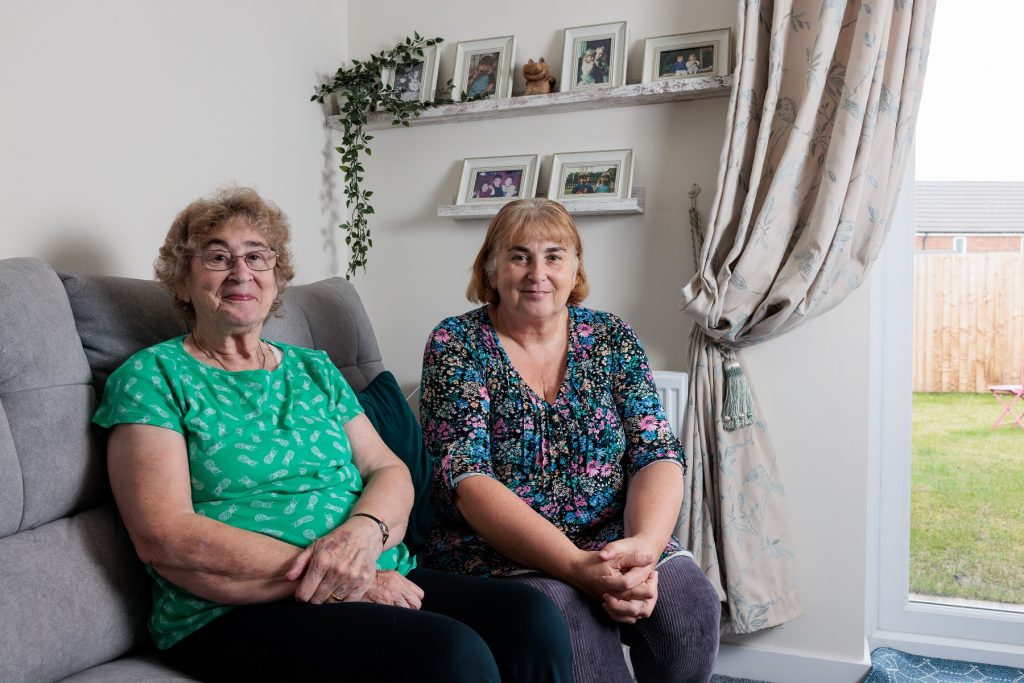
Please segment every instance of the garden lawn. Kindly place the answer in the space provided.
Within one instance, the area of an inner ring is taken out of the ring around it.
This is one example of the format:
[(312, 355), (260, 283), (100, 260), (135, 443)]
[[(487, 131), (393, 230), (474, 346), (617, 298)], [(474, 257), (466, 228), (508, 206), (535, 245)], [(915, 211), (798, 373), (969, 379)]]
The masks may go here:
[(915, 393), (913, 399), (910, 591), (921, 594), (1024, 604), (1024, 430), (1012, 425), (991, 429), (1001, 409), (992, 395), (956, 393)]

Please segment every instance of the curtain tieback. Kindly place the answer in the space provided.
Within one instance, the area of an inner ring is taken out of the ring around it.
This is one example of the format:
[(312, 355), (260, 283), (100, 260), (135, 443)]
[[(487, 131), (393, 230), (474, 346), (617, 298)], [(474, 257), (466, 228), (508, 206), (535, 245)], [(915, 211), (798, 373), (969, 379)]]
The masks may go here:
[(726, 380), (725, 385), (725, 398), (722, 413), (723, 428), (727, 431), (732, 431), (753, 424), (754, 419), (752, 394), (746, 377), (732, 349), (720, 346), (722, 353), (723, 372)]

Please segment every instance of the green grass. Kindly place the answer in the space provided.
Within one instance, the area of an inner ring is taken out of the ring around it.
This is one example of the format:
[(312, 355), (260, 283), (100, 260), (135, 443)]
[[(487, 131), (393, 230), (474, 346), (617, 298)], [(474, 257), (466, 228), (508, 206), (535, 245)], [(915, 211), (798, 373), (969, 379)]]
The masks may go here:
[(1024, 431), (1015, 425), (991, 429), (1001, 409), (992, 395), (956, 393), (916, 393), (913, 399), (910, 591), (930, 595), (1024, 604)]

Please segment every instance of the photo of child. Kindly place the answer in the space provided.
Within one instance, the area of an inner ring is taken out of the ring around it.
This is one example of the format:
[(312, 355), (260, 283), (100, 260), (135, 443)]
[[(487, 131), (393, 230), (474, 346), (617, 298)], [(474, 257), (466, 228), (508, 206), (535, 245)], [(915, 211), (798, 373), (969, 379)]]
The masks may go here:
[(500, 52), (488, 52), (470, 55), (465, 91), (469, 97), (475, 97), (489, 95), (494, 93), (497, 85), (497, 69), (500, 59)]
[(405, 101), (413, 101), (420, 100), (423, 77), (423, 71), (424, 65), (422, 61), (412, 64), (400, 66), (396, 73), (394, 85), (394, 89), (398, 92), (401, 99)]
[(601, 164), (567, 165), (562, 168), (563, 177), (559, 198), (574, 197), (581, 195), (614, 193), (616, 186), (615, 180), (618, 172), (618, 166), (614, 164), (603, 163)]
[(503, 169), (499, 170), (476, 171), (471, 198), (480, 200), (497, 199), (504, 200), (510, 198), (515, 198), (519, 196), (519, 189), (522, 184), (523, 169)]
[(585, 87), (609, 84), (610, 79), (609, 56), (611, 49), (612, 38), (606, 38), (579, 40), (576, 44), (576, 51), (578, 55), (575, 80), (576, 86)]
[(663, 50), (658, 55), (658, 73), (660, 78), (691, 77), (715, 72), (715, 46), (710, 44)]

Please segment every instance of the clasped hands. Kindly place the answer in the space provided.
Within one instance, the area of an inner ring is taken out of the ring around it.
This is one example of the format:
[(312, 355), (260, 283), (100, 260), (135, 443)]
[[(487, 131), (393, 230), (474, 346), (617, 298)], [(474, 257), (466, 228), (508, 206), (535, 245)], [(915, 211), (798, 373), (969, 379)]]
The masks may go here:
[(655, 568), (658, 556), (645, 550), (636, 538), (625, 538), (607, 544), (599, 551), (585, 552), (576, 583), (577, 587), (602, 601), (602, 606), (612, 620), (632, 624), (651, 615), (658, 600), (658, 574)]
[(297, 600), (319, 605), (330, 602), (367, 602), (419, 609), (424, 594), (421, 588), (396, 571), (381, 571), (376, 569), (376, 562), (381, 553), (381, 534), (376, 524), (362, 516), (350, 519), (333, 531), (310, 544), (295, 559), (285, 576), (288, 581), (300, 581), (294, 595)]

